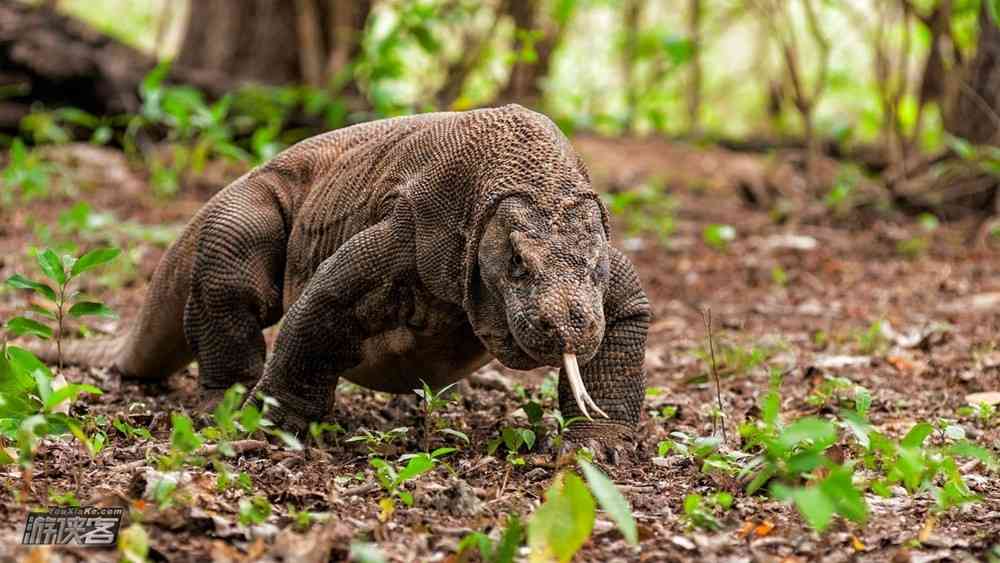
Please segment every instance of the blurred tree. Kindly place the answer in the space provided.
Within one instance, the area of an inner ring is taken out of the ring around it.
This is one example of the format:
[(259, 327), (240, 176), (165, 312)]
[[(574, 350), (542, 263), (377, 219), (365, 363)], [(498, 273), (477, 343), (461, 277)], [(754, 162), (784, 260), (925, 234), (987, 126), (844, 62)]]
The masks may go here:
[(224, 76), (234, 81), (273, 84), (303, 83), (322, 88), (334, 81), (347, 89), (346, 94), (356, 93), (353, 81), (346, 71), (360, 49), (360, 39), (372, 5), (370, 0), (212, 0), (191, 2), (185, 35), (176, 62), (180, 65)]
[(991, 0), (983, 0), (980, 5), (978, 20), (979, 24), (979, 33), (975, 55), (956, 77), (951, 105), (946, 111), (945, 126), (948, 131), (974, 144), (986, 144), (1000, 146), (1000, 21), (996, 20), (989, 7)]
[(531, 106), (537, 105), (542, 99), (542, 80), (548, 75), (552, 54), (563, 40), (576, 5), (576, 0), (556, 0), (552, 2), (521, 0), (504, 0), (500, 8), (500, 12), (509, 16), (513, 21), (515, 28), (515, 50), (516, 56), (507, 82), (499, 96), (500, 102), (516, 102)]

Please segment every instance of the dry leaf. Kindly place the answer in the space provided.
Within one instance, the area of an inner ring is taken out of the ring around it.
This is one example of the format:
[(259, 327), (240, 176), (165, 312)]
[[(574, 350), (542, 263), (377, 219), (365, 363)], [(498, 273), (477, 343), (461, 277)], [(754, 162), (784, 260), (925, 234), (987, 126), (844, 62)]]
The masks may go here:
[(990, 405), (1000, 405), (1000, 392), (996, 391), (989, 391), (987, 392), (979, 392), (966, 395), (965, 400), (971, 404), (975, 404), (984, 403)]
[(864, 551), (866, 548), (865, 544), (855, 536), (851, 534), (851, 540), (852, 548), (856, 551)]
[(887, 356), (887, 362), (895, 368), (899, 372), (908, 374), (913, 372), (915, 367), (914, 363), (910, 360), (901, 356)]
[(769, 520), (765, 520), (754, 529), (754, 533), (756, 537), (764, 537), (770, 534), (774, 530), (775, 526), (773, 522)]
[(933, 531), (936, 526), (936, 519), (932, 516), (926, 519), (921, 530), (918, 535), (918, 540), (922, 543), (927, 542)]
[(746, 521), (739, 529), (737, 532), (737, 537), (741, 539), (745, 539), (749, 535), (751, 531), (753, 531), (755, 526), (754, 522), (750, 521)]

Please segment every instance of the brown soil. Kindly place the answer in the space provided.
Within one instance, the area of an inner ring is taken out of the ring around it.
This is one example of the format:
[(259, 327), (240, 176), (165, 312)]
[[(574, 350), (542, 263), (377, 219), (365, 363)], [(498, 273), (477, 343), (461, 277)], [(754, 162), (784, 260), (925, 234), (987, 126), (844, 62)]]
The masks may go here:
[[(736, 193), (747, 176), (762, 177), (769, 159), (656, 141), (581, 137), (575, 141), (590, 166), (598, 190), (625, 190), (656, 177), (677, 203), (675, 232), (664, 241), (653, 235), (627, 236), (628, 224), (619, 218), (616, 239), (637, 264), (654, 308), (647, 355), (649, 385), (663, 391), (648, 398), (636, 454), (607, 469), (629, 498), (640, 529), (641, 547), (631, 549), (603, 515), (577, 561), (767, 560), (882, 561), (980, 560), (1000, 541), (1000, 482), (980, 466), (966, 467), (971, 487), (984, 501), (934, 516), (932, 495), (867, 497), (873, 514), (865, 527), (839, 520), (823, 535), (810, 532), (794, 508), (762, 495), (746, 496), (734, 479), (703, 474), (692, 461), (676, 455), (656, 459), (658, 442), (676, 430), (703, 437), (713, 432), (708, 410), (715, 400), (714, 387), (698, 378), (708, 367), (695, 353), (705, 345), (703, 309), (711, 307), (719, 341), (774, 349), (768, 365), (788, 370), (782, 389), (784, 415), (826, 414), (804, 400), (827, 375), (843, 377), (868, 388), (874, 398), (870, 416), (877, 428), (898, 437), (917, 421), (957, 420), (970, 437), (996, 452), (1000, 443), (1000, 424), (956, 415), (969, 393), (1000, 389), (1000, 244), (995, 239), (978, 249), (964, 243), (972, 224), (947, 224), (926, 235), (914, 219), (874, 208), (845, 218), (811, 214), (778, 224), (766, 210), (748, 208)], [(71, 440), (46, 440), (39, 447), (28, 494), (16, 500), (23, 486), (18, 468), (0, 468), (0, 558), (117, 560), (113, 550), (20, 547), (18, 534), (28, 508), (49, 505), (49, 492), (74, 491), (81, 504), (124, 505), (144, 513), (153, 560), (341, 560), (352, 540), (375, 541), (391, 561), (447, 560), (466, 532), (494, 530), (511, 512), (527, 516), (541, 500), (554, 472), (549, 455), (529, 455), (527, 465), (515, 467), (485, 454), (485, 443), (515, 418), (522, 401), (516, 393), (469, 385), (443, 415), (451, 427), (469, 434), (472, 444), (447, 459), (454, 471), (438, 469), (415, 482), (415, 507), (400, 506), (386, 524), (379, 521), (379, 497), (363, 446), (348, 444), (292, 452), (272, 444), (229, 461), (234, 470), (250, 473), (256, 493), (266, 495), (275, 509), (266, 526), (252, 531), (235, 525), (241, 491), (215, 492), (212, 469), (193, 470), (189, 505), (160, 511), (141, 499), (148, 464), (141, 460), (169, 448), (170, 411), (195, 412), (195, 376), (188, 371), (155, 386), (115, 382), (102, 370), (68, 368), (67, 378), (95, 383), (107, 392), (101, 397), (81, 399), (74, 413), (127, 415), (153, 432), (153, 441), (131, 440), (112, 430), (106, 448), (93, 461)], [(158, 226), (179, 225), (223, 182), (209, 180), (166, 203), (152, 199), (141, 175), (133, 175), (113, 154), (103, 154), (104, 165), (83, 158), (74, 174), (103, 169), (79, 191), (97, 210), (113, 212), (118, 220)], [(350, 435), (361, 429), (412, 428), (395, 453), (420, 451), (422, 421), (414, 397), (398, 398), (353, 387), (338, 394), (339, 419)], [(1, 212), (0, 278), (34, 269), (24, 252), (38, 241), (33, 224), (52, 224), (76, 199), (61, 195)], [(134, 316), (163, 247), (133, 239), (125, 244), (138, 265), (134, 279), (111, 291), (92, 283), (86, 288), (120, 312), (124, 322), (98, 323), (96, 329), (116, 333)], [(721, 387), (729, 439), (736, 446), (736, 429), (767, 391), (768, 373), (760, 366), (724, 377)], [(682, 514), (685, 495), (729, 489), (737, 498), (718, 532), (691, 530)], [(286, 506), (331, 514), (330, 521), (301, 534), (292, 526)], [(724, 252), (703, 243), (702, 229), (713, 223), (732, 225), (737, 236)], [(490, 365), (484, 372), (499, 373), (537, 396), (545, 372), (525, 374)], [(0, 318), (8, 318), (27, 304), (23, 292), (0, 292)], [(883, 320), (882, 345), (867, 350), (860, 336), (877, 320)], [(867, 356), (844, 368), (826, 368), (833, 356)], [(926, 239), (924, 247), (908, 256), (898, 248), (917, 236)], [(647, 415), (668, 404), (679, 408), (671, 421)], [(342, 479), (360, 472), (363, 480)]]

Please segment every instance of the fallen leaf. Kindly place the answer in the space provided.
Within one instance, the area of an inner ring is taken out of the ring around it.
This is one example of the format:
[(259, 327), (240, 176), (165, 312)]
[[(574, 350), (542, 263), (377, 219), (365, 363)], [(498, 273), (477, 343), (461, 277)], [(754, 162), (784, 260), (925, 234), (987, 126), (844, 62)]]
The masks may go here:
[(754, 529), (754, 533), (756, 537), (764, 537), (770, 534), (774, 530), (775, 524), (769, 520), (765, 520)]
[(936, 525), (936, 520), (932, 515), (925, 520), (921, 530), (918, 535), (918, 540), (922, 543), (927, 542), (931, 535)]
[(988, 392), (979, 392), (966, 395), (965, 400), (970, 404), (978, 404), (982, 403), (990, 405), (1000, 405), (1000, 392), (996, 391), (990, 391)]
[(851, 540), (852, 548), (856, 551), (860, 552), (865, 550), (866, 548), (865, 544), (855, 536), (851, 534)]
[(902, 356), (888, 356), (886, 361), (898, 371), (902, 373), (909, 374), (914, 371), (915, 367), (914, 363), (908, 359)]
[(746, 521), (740, 528), (737, 532), (737, 537), (741, 539), (745, 539), (749, 535), (751, 531), (753, 531), (755, 526), (754, 522), (750, 521)]
[(393, 499), (386, 497), (379, 500), (379, 505), (381, 509), (378, 518), (380, 522), (384, 523), (391, 519), (394, 512), (395, 506)]

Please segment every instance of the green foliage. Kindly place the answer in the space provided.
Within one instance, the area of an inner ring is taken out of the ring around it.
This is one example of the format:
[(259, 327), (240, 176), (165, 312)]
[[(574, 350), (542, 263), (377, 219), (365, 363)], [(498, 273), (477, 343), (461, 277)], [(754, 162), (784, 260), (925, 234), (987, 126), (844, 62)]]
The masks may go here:
[(376, 477), (386, 494), (390, 502), (395, 498), (399, 498), (406, 506), (413, 506), (413, 495), (403, 488), (404, 484), (433, 469), (435, 465), (433, 454), (417, 454), (408, 459), (406, 465), (400, 469), (382, 458), (373, 458), (368, 462), (376, 471)]
[(723, 224), (712, 224), (705, 227), (703, 231), (703, 241), (710, 247), (718, 251), (723, 252), (727, 250), (731, 242), (735, 240), (737, 235), (736, 231), (732, 226)]
[(855, 333), (855, 342), (859, 353), (866, 355), (874, 355), (882, 352), (889, 346), (889, 340), (886, 336), (883, 327), (883, 320), (874, 320), (866, 330)]
[(326, 448), (324, 435), (331, 435), (333, 438), (333, 444), (335, 448), (339, 445), (337, 436), (347, 432), (339, 423), (315, 422), (311, 422), (309, 426), (309, 434), (313, 439), (316, 445), (321, 448)]
[(676, 229), (675, 213), (677, 208), (677, 203), (660, 182), (648, 181), (637, 188), (615, 193), (602, 193), (601, 196), (611, 213), (622, 218), (625, 222), (627, 231), (630, 236), (638, 236), (644, 234), (650, 234), (658, 237), (665, 244)]
[(243, 525), (257, 525), (265, 522), (272, 512), (272, 507), (267, 498), (259, 495), (248, 498), (241, 498), (239, 502), (239, 523)]
[(596, 511), (596, 504), (582, 479), (571, 471), (559, 474), (546, 493), (545, 501), (533, 514), (528, 525), (528, 540), (531, 551), (531, 561), (549, 562), (548, 561), (568, 562), (589, 537), (593, 528)]
[(488, 441), (487, 446), (487, 451), (488, 455), (494, 455), (501, 444), (507, 449), (507, 461), (513, 465), (525, 465), (525, 459), (519, 455), (524, 449), (524, 452), (530, 451), (535, 446), (537, 435), (532, 429), (507, 426), (502, 428), (499, 436)]
[[(446, 386), (435, 392), (427, 383), (421, 380), (422, 389), (415, 389), (414, 393), (421, 397), (424, 413), (424, 451), (430, 451), (431, 438), (435, 430), (437, 417), (435, 413), (457, 398), (458, 394), (454, 390), (457, 382)], [(468, 443), (468, 437), (462, 433), (448, 428), (441, 428), (440, 432), (462, 438)]]
[[(46, 278), (55, 284), (55, 288), (43, 282), (33, 281), (17, 273), (6, 280), (6, 285), (16, 289), (31, 290), (52, 304), (52, 309), (41, 306), (33, 306), (32, 311), (43, 318), (55, 321), (57, 329), (55, 336), (58, 340), (64, 336), (64, 323), (66, 315), (76, 318), (87, 316), (115, 317), (114, 312), (102, 303), (87, 300), (75, 294), (67, 294), (68, 284), (83, 274), (113, 260), (120, 254), (120, 250), (112, 248), (99, 248), (86, 253), (78, 258), (67, 256), (60, 258), (53, 250), (48, 249), (36, 254), (36, 261)], [(15, 336), (31, 335), (44, 339), (53, 337), (53, 330), (42, 322), (25, 317), (16, 317), (6, 323), (7, 332)], [(60, 348), (59, 364), (61, 368), (62, 361)], [(70, 298), (74, 302), (67, 310)]]
[[(720, 378), (746, 375), (752, 370), (762, 365), (782, 350), (782, 345), (758, 343), (746, 346), (727, 337), (719, 337), (715, 345), (715, 368), (718, 372)], [(710, 374), (709, 370), (712, 363), (711, 352), (707, 344), (694, 350), (694, 354), (704, 365), (709, 366), (706, 371), (688, 380), (687, 383), (703, 383), (708, 381)]]
[(638, 545), (638, 534), (636, 524), (629, 505), (627, 501), (611, 480), (593, 464), (582, 459), (578, 462), (591, 490), (601, 506), (613, 520), (621, 531), (627, 542), (633, 545)]
[(118, 538), (118, 550), (122, 561), (126, 563), (143, 563), (148, 560), (149, 548), (149, 538), (148, 534), (139, 522), (134, 522), (120, 532)]
[(28, 201), (35, 198), (44, 197), (50, 193), (55, 167), (43, 161), (36, 151), (29, 151), (20, 138), (15, 138), (9, 152), (9, 160), (7, 165), (0, 174), (4, 189), (0, 191), (0, 204), (9, 205), (13, 204), (13, 195), (15, 191), (19, 191), (23, 200)]
[(372, 455), (386, 451), (396, 442), (400, 440), (407, 435), (409, 428), (405, 427), (398, 427), (387, 431), (371, 430), (363, 428), (359, 429), (360, 435), (353, 436), (345, 440), (345, 443), (364, 443), (369, 450), (369, 454)]
[(513, 563), (519, 546), (523, 544), (525, 539), (524, 525), (516, 514), (509, 514), (507, 524), (499, 540), (495, 542), (482, 532), (473, 532), (465, 536), (458, 544), (456, 556), (461, 560), (464, 555), (474, 550), (478, 552), (480, 559), (484, 563)]
[(719, 491), (707, 497), (694, 493), (686, 495), (683, 505), (684, 518), (689, 527), (711, 531), (721, 530), (722, 525), (718, 518), (719, 514), (726, 511), (731, 507), (733, 500), (732, 494), (724, 491)]

